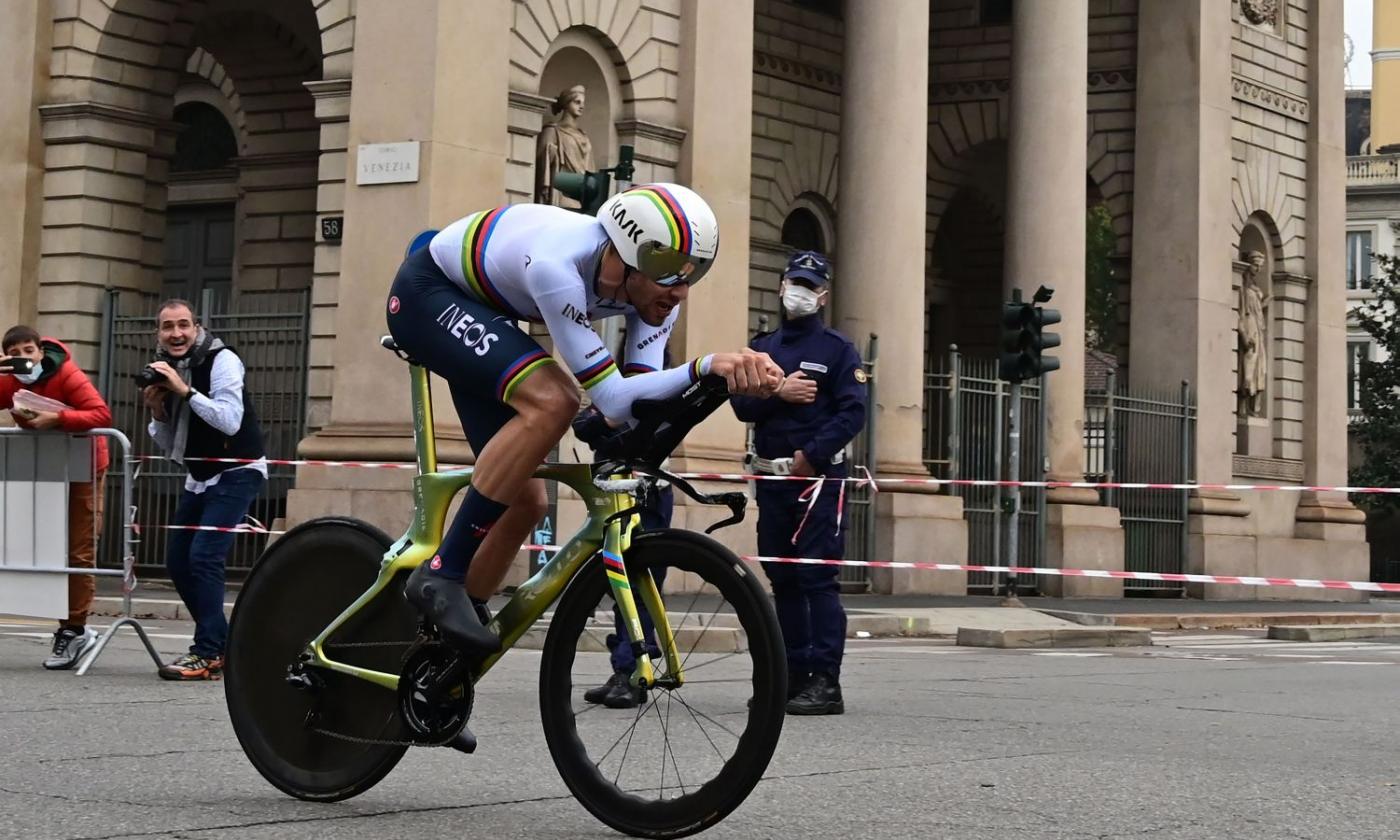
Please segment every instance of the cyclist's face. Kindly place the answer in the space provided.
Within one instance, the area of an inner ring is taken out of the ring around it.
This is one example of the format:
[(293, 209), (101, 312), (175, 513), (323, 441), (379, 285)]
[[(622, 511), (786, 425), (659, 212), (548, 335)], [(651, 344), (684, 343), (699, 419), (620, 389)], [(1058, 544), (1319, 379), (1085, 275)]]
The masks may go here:
[(638, 271), (634, 269), (628, 271), (626, 281), (627, 294), (643, 322), (653, 327), (662, 325), (675, 308), (688, 297), (689, 285), (683, 282), (672, 286), (662, 286)]

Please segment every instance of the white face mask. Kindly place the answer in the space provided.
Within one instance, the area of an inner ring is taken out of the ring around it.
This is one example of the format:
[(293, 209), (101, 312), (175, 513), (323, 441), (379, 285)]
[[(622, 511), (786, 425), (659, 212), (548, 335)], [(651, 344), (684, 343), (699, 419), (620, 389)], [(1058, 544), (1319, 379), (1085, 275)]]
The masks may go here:
[(32, 384), (38, 380), (42, 374), (42, 366), (36, 363), (28, 374), (21, 374), (17, 373), (13, 374), (18, 381), (24, 384)]
[(793, 283), (787, 283), (782, 292), (781, 299), (783, 307), (789, 317), (796, 318), (808, 316), (817, 312), (820, 307), (821, 295), (817, 292)]

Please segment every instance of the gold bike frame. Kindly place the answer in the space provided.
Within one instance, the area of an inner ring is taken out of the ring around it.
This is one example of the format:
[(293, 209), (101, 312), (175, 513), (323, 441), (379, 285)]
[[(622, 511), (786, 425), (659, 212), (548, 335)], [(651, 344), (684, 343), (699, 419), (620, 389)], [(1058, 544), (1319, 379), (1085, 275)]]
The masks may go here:
[[(591, 557), (602, 551), (609, 583), (631, 642), (640, 651), (631, 681), (634, 686), (651, 686), (655, 681), (653, 666), (644, 649), (642, 623), (629, 579), (638, 584), (642, 600), (653, 619), (658, 643), (667, 660), (669, 677), (678, 685), (684, 682), (681, 658), (657, 587), (650, 572), (634, 578), (626, 573), (624, 559), (637, 516), (618, 516), (635, 505), (631, 494), (625, 491), (599, 489), (594, 483), (591, 466), (586, 464), (546, 464), (535, 470), (534, 477), (559, 482), (575, 490), (584, 502), (588, 517), (580, 529), (538, 572), (519, 586), (511, 599), (486, 626), (501, 638), (502, 650), (482, 661), (471, 675), (475, 683), (551, 608)], [(397, 689), (400, 676), (335, 661), (325, 653), (326, 640), (388, 587), (396, 574), (413, 569), (433, 556), (441, 542), (446, 515), (453, 497), (471, 482), (473, 469), (438, 471), (427, 368), (410, 364), (417, 470), (413, 483), (414, 515), (408, 531), (386, 551), (376, 581), (308, 644), (309, 665), (344, 673), (390, 689)]]

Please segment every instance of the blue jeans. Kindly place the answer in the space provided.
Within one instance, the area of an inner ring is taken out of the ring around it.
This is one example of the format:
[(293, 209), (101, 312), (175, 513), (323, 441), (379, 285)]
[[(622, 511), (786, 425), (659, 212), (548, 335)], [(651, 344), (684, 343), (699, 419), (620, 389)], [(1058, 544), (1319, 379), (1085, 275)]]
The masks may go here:
[[(206, 658), (223, 656), (229, 630), (224, 610), (226, 556), (237, 535), (227, 532), (173, 530), (167, 544), (166, 565), (173, 583), (195, 622), (194, 639), (189, 651)], [(173, 525), (192, 525), (234, 527), (241, 522), (265, 482), (264, 476), (252, 469), (233, 469), (222, 474), (218, 483), (199, 494), (184, 490), (175, 512)]]

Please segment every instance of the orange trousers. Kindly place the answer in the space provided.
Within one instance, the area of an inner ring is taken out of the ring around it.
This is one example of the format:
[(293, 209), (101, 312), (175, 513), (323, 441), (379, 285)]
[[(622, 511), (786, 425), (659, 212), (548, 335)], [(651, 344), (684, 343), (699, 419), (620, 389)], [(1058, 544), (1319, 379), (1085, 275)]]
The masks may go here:
[[(92, 482), (74, 482), (69, 485), (69, 515), (68, 519), (69, 563), (70, 567), (95, 568), (97, 549), (101, 533), (104, 508), (105, 471), (99, 471)], [(69, 574), (69, 618), (61, 624), (77, 628), (84, 628), (95, 597), (95, 578), (91, 575)]]

